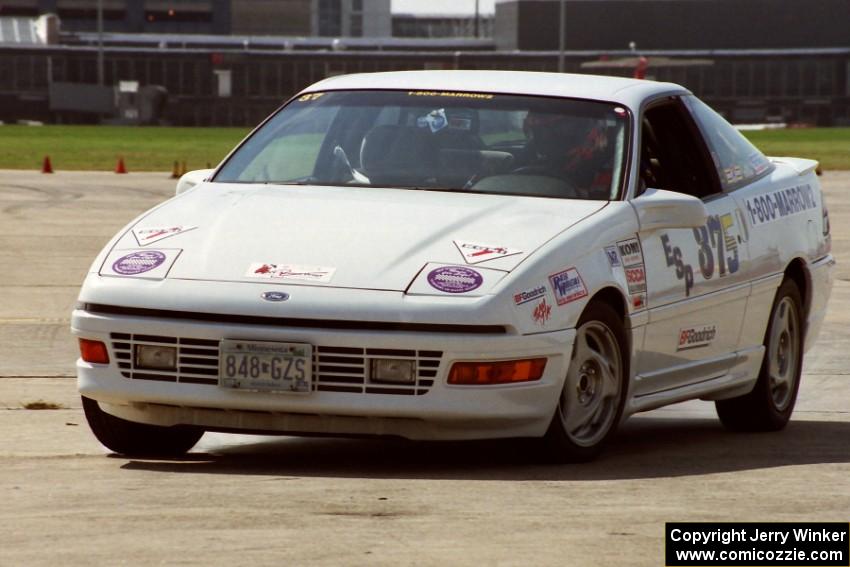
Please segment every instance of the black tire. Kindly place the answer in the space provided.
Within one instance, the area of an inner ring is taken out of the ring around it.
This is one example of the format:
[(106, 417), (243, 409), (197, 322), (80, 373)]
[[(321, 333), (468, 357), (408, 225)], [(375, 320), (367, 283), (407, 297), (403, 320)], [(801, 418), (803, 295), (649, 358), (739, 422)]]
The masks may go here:
[(732, 431), (775, 431), (783, 429), (789, 421), (795, 405), (800, 382), (803, 355), (804, 323), (801, 294), (794, 280), (785, 279), (779, 288), (774, 300), (764, 341), (765, 352), (758, 379), (752, 391), (743, 396), (714, 402), (723, 426)]
[(629, 372), (629, 363), (626, 333), (621, 319), (614, 309), (605, 303), (593, 302), (586, 309), (578, 322), (576, 339), (568, 372), (558, 405), (547, 432), (542, 441), (542, 456), (549, 462), (565, 463), (585, 462), (596, 458), (619, 424), (625, 403)]
[(203, 429), (187, 426), (164, 427), (132, 422), (111, 415), (103, 411), (95, 400), (82, 397), (83, 409), (90, 428), (100, 443), (116, 453), (129, 456), (170, 457), (183, 455), (195, 445), (204, 433)]

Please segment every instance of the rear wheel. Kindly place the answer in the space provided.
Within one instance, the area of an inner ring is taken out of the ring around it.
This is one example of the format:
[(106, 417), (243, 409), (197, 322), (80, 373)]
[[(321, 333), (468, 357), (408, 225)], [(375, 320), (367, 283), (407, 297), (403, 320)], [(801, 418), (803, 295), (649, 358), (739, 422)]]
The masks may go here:
[(626, 378), (628, 374), (628, 364), (625, 333), (622, 322), (616, 312), (605, 303), (591, 303), (579, 321), (571, 362), (555, 414), (543, 441), (544, 454), (548, 459), (558, 462), (583, 462), (595, 458), (601, 451), (606, 441), (616, 429), (622, 414), (626, 392)]
[(785, 427), (794, 409), (800, 381), (803, 353), (803, 327), (802, 298), (794, 280), (786, 279), (779, 288), (772, 309), (764, 344), (765, 352), (758, 380), (753, 390), (744, 396), (715, 402), (718, 415), (725, 428), (735, 431), (775, 431)]
[(117, 453), (130, 456), (158, 456), (165, 457), (182, 455), (189, 451), (198, 441), (204, 433), (203, 429), (187, 426), (164, 427), (132, 422), (113, 416), (103, 411), (95, 400), (82, 397), (83, 409), (89, 425), (96, 438), (109, 449)]

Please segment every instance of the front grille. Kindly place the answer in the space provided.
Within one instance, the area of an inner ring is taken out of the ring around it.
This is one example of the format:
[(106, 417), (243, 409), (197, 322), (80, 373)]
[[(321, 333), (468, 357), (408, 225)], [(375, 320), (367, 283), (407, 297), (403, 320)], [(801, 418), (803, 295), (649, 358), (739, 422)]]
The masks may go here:
[[(346, 347), (313, 345), (313, 391), (370, 394), (407, 395), (422, 395), (427, 393), (432, 386), (439, 370), (443, 353), (439, 351)], [(215, 340), (119, 333), (111, 333), (112, 347), (119, 368), (123, 376), (130, 379), (209, 385), (218, 385), (219, 341)], [(410, 385), (380, 384), (370, 382), (368, 373), (373, 358), (390, 358), (416, 361), (417, 374), (415, 383)], [(136, 369), (133, 354), (135, 346), (141, 344), (175, 346), (178, 350), (178, 367), (176, 371), (156, 371), (144, 369)]]

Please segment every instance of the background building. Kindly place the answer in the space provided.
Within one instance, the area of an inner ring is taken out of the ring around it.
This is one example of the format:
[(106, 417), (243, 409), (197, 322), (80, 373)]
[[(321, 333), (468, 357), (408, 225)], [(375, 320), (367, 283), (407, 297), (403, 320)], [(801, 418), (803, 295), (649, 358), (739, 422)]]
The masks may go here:
[[(391, 35), (390, 0), (103, 0), (104, 31), (115, 33), (137, 33), (172, 34), (177, 33), (238, 35), (387, 37)], [(35, 17), (43, 13), (54, 13), (59, 16), (64, 30), (70, 32), (91, 32), (97, 30), (97, 0), (3, 0), (0, 4), (0, 17), (17, 16)]]
[[(675, 49), (752, 49), (850, 47), (850, 1), (840, 0), (566, 0), (566, 48), (570, 50), (605, 50), (626, 49), (631, 41), (642, 49), (658, 50)], [(496, 4), (496, 23), (495, 36), (498, 49), (553, 50), (558, 48), (559, 0), (507, 0)]]
[[(186, 125), (253, 125), (303, 87), (326, 77), (346, 73), (416, 69), (498, 69), (550, 71), (558, 70), (558, 0), (513, 0), (497, 3), (493, 39), (469, 37), (470, 16), (453, 12), (441, 18), (447, 29), (468, 37), (388, 37), (391, 23), (389, 0), (103, 0), (112, 17), (104, 37), (104, 100), (109, 103), (112, 91), (122, 82), (136, 82), (139, 88), (163, 87), (165, 122)], [(649, 58), (648, 78), (681, 83), (735, 122), (783, 122), (850, 126), (850, 33), (845, 29), (850, 17), (849, 0), (567, 0), (566, 72), (632, 75), (636, 54)], [(93, 0), (1, 0), (0, 5), (0, 120), (99, 121), (106, 113), (57, 102), (63, 92), (89, 92), (84, 85), (98, 85), (97, 34), (73, 28), (94, 29)], [(21, 21), (42, 12), (42, 6), (73, 18), (62, 21), (62, 33), (36, 33), (35, 23)], [(136, 25), (159, 33), (125, 33)], [(207, 30), (203, 33), (181, 32), (190, 28)], [(36, 39), (41, 36), (58, 38), (58, 42)], [(418, 13), (415, 17), (427, 22), (428, 16)], [(637, 53), (626, 48), (633, 40)], [(171, 20), (158, 20), (164, 12)]]
[(263, 35), (306, 36), (312, 34), (312, 0), (229, 0), (230, 19), (229, 34), (236, 35)]
[(398, 13), (392, 13), (392, 36), (397, 37), (442, 38), (466, 37), (493, 38), (493, 32), (494, 18), (492, 14), (484, 15), (457, 15)]
[(327, 37), (372, 37), (377, 38), (390, 36), (392, 31), (391, 22), (390, 0), (313, 0), (313, 35)]
[[(148, 33), (212, 33), (221, 34), (230, 33), (230, 10), (231, 0), (103, 0), (104, 31), (113, 32)], [(17, 15), (37, 16), (44, 13), (55, 13), (60, 17), (63, 31), (95, 31), (97, 27), (97, 0), (4, 0), (0, 5), (0, 16)]]

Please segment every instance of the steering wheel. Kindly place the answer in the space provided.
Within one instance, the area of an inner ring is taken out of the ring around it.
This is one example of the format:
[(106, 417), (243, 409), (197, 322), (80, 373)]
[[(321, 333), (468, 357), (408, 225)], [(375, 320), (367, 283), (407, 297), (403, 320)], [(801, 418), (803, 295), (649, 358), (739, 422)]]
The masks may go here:
[(333, 150), (335, 169), (338, 167), (342, 169), (342, 173), (347, 173), (353, 181), (362, 184), (371, 184), (370, 179), (365, 175), (354, 168), (351, 164), (344, 150), (340, 145), (336, 145)]

